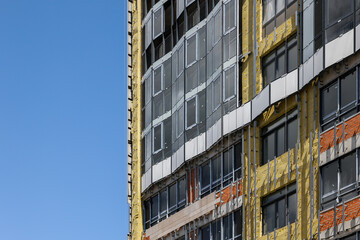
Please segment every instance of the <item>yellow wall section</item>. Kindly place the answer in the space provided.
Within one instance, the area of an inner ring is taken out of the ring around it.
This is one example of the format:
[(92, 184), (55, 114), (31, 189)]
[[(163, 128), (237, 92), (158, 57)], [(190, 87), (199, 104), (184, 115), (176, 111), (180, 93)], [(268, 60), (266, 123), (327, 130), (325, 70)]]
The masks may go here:
[(131, 108), (132, 112), (132, 125), (133, 151), (131, 179), (132, 181), (132, 200), (131, 204), (132, 212), (131, 218), (132, 223), (131, 232), (131, 238), (135, 240), (139, 240), (142, 238), (143, 228), (142, 208), (141, 201), (141, 1), (137, 0), (134, 0), (132, 4), (132, 70), (132, 79), (133, 99)]

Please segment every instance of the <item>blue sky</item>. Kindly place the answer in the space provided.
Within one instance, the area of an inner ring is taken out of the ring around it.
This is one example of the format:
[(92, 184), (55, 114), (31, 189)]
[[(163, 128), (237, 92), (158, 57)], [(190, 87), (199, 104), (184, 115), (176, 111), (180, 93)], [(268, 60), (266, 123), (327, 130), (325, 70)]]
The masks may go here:
[(0, 240), (93, 240), (125, 239), (128, 228), (128, 207), (126, 201), (126, 0), (0, 0)]

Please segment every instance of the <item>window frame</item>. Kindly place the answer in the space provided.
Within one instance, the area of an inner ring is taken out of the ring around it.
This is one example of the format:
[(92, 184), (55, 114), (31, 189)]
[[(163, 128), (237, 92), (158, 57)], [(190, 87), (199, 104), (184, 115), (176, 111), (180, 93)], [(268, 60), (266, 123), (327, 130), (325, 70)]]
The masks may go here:
[[(152, 31), (153, 39), (155, 39), (162, 35), (164, 31), (164, 8), (162, 4), (161, 6), (158, 6), (160, 7), (154, 10), (153, 9), (152, 18), (153, 23), (154, 23), (152, 27)], [(156, 35), (155, 34), (155, 13), (159, 12), (157, 11), (161, 11), (160, 16), (160, 21), (161, 23), (160, 28), (161, 28), (160, 32)]]
[[(273, 159), (266, 159), (266, 163), (265, 160), (265, 153), (264, 146), (265, 148), (264, 139), (274, 133), (275, 135), (274, 151), (275, 159), (278, 158), (279, 157), (283, 154), (287, 152), (293, 148), (289, 148), (289, 137), (288, 135), (289, 131), (288, 127), (291, 122), (296, 121), (298, 122), (298, 126), (299, 126), (298, 117), (298, 113), (297, 109), (292, 109), (294, 110), (291, 110), (287, 113), (281, 116), (268, 125), (263, 127), (261, 131), (262, 154), (262, 158), (261, 165), (263, 165), (267, 164), (273, 160), (275, 160)], [(278, 130), (282, 128), (284, 128), (284, 152), (279, 155), (278, 154), (277, 152), (278, 148)], [(272, 129), (267, 129), (267, 128), (271, 128)], [(299, 136), (296, 137), (299, 138)]]
[[(223, 89), (223, 102), (225, 103), (229, 101), (235, 97), (236, 97), (237, 87), (237, 77), (236, 75), (237, 71), (236, 67), (236, 63), (223, 70), (223, 87), (222, 85)], [(234, 78), (233, 82), (234, 82), (233, 94), (230, 96), (226, 98), (226, 93), (225, 95), (226, 89), (226, 82), (227, 84), (226, 77), (226, 72), (232, 70), (230, 69), (234, 68)]]
[[(295, 182), (293, 182), (278, 190), (274, 192), (263, 197), (262, 196), (261, 202), (262, 222), (262, 234), (265, 235), (270, 233), (276, 230), (286, 226), (289, 221), (289, 200), (288, 202), (289, 197), (293, 195), (294, 194), (297, 196), (297, 186)], [(273, 230), (268, 231), (266, 223), (265, 211), (264, 213), (265, 208), (275, 203), (275, 217), (274, 222), (275, 220), (275, 226)], [(279, 222), (279, 218), (278, 214), (279, 212), (278, 203), (283, 200), (285, 201), (285, 207), (284, 205), (285, 214), (284, 212), (285, 217), (284, 222), (285, 220), (285, 225), (280, 227)], [(275, 197), (271, 201), (266, 199), (271, 197)], [(296, 206), (298, 202), (298, 201), (297, 197), (296, 199)], [(280, 191), (284, 191), (283, 193)]]
[[(237, 1), (235, 0), (226, 0), (228, 1), (224, 1), (223, 4), (223, 35), (227, 35), (229, 33), (233, 30), (236, 29), (237, 25)], [(233, 23), (235, 25), (227, 30), (226, 29), (226, 25), (225, 27), (226, 21), (226, 5), (232, 3), (230, 2), (234, 1), (234, 10), (233, 8), (234, 14), (234, 16)]]
[[(185, 52), (185, 68), (189, 68), (190, 67), (198, 61), (198, 32), (196, 32), (194, 33), (185, 39), (185, 47), (186, 45)], [(195, 50), (194, 48), (195, 54), (195, 60), (189, 63), (188, 62), (188, 44), (187, 44), (189, 39), (193, 38), (194, 36), (195, 38)]]
[[(198, 123), (198, 96), (197, 94), (193, 96), (185, 101), (185, 130), (189, 130), (196, 126)], [(188, 126), (187, 118), (188, 114), (188, 103), (194, 99), (195, 97), (195, 123), (191, 124), (193, 125)]]
[[(154, 69), (152, 72), (153, 77), (152, 75), (153, 82), (152, 87), (153, 97), (155, 97), (159, 94), (164, 90), (164, 78), (163, 80), (164, 73), (163, 64), (161, 64), (155, 68)], [(161, 68), (160, 79), (160, 86), (161, 86), (159, 91), (157, 92), (155, 92), (155, 71), (159, 69), (160, 68)]]
[[(164, 131), (163, 126), (163, 122), (161, 122), (153, 126), (152, 131), (153, 132), (152, 137), (152, 144), (153, 142), (152, 146), (153, 148), (152, 154), (156, 154), (163, 150), (163, 137)], [(161, 145), (160, 149), (156, 150), (155, 149), (155, 128), (159, 127), (160, 125), (161, 131)]]

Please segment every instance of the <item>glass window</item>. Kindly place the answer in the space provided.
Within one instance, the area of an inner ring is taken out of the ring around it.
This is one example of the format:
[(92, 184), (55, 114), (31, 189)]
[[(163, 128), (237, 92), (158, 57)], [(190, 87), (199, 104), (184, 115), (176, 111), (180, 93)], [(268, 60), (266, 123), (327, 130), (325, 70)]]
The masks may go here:
[(337, 190), (337, 178), (338, 164), (335, 160), (334, 162), (328, 164), (322, 167), (321, 173), (322, 173), (323, 184), (323, 188), (322, 192), (324, 196), (325, 195), (333, 192)]
[(265, 23), (267, 22), (275, 16), (275, 0), (263, 0), (263, 22)]
[(232, 214), (229, 215), (225, 217), (223, 217), (223, 238), (224, 240), (228, 240), (232, 239), (232, 231), (233, 225), (232, 218)]
[(206, 28), (204, 25), (198, 32), (198, 43), (197, 47), (198, 55), (198, 59), (205, 57), (206, 53)]
[(236, 21), (236, 17), (235, 12), (236, 14), (236, 9), (235, 0), (231, 0), (224, 5), (224, 31), (225, 33), (229, 31), (231, 29), (235, 27)]
[(190, 92), (192, 90), (198, 86), (198, 76), (199, 78), (198, 69), (198, 63), (195, 63), (186, 70), (186, 93)]
[(297, 113), (293, 112), (288, 115), (278, 119), (278, 120), (266, 127), (262, 131), (262, 142), (263, 158), (262, 163), (265, 164), (269, 161), (273, 160), (276, 156), (277, 158), (287, 151), (292, 148), (294, 148), (297, 141), (297, 130), (298, 128)]
[(151, 215), (152, 221), (155, 217), (156, 219), (158, 215), (158, 195), (154, 195), (156, 196), (152, 197), (151, 202)]
[(197, 59), (196, 52), (197, 54), (197, 44), (196, 46), (197, 40), (197, 36), (195, 33), (193, 36), (188, 39), (187, 38), (186, 44), (187, 42), (187, 50), (186, 48), (187, 54), (187, 66), (188, 66), (195, 62)]
[(177, 76), (178, 76), (183, 72), (184, 66), (184, 45), (182, 44), (177, 51), (177, 65), (178, 63), (177, 70)]
[(344, 77), (340, 80), (340, 105), (341, 109), (345, 108), (345, 107), (351, 103), (354, 103), (356, 100), (356, 78), (355, 71), (352, 72)]
[(321, 108), (322, 116), (323, 118), (332, 114), (333, 114), (337, 111), (338, 107), (337, 103), (338, 101), (338, 85), (336, 81), (335, 83), (326, 88), (321, 90), (321, 97), (322, 103), (326, 102), (326, 104), (321, 104)]
[(241, 239), (242, 231), (242, 217), (241, 210), (238, 210), (234, 212), (234, 240), (239, 240)]
[[(201, 167), (201, 185), (202, 189), (210, 185), (210, 162), (206, 164)], [(202, 191), (203, 193), (203, 190)]]
[(234, 163), (235, 179), (239, 179), (241, 176), (241, 152), (242, 154), (241, 146), (242, 148), (241, 143), (239, 143), (235, 145), (234, 152)]
[(177, 197), (176, 190), (176, 184), (174, 184), (170, 186), (169, 189), (168, 201), (169, 207), (169, 211), (173, 211), (174, 208), (176, 208), (176, 201), (177, 203), (176, 198), (177, 200), (176, 195)]
[(158, 68), (154, 70), (154, 87), (153, 94), (155, 95), (159, 93), (162, 89), (162, 66), (158, 67)]
[(340, 188), (343, 188), (348, 186), (356, 182), (356, 156), (355, 152), (353, 152), (343, 157), (340, 161)]
[(236, 92), (236, 88), (235, 84), (236, 78), (235, 73), (236, 75), (235, 66), (235, 65), (230, 68), (226, 70), (225, 69), (224, 76), (225, 74), (224, 81), (224, 101), (226, 101), (234, 97)]
[(221, 102), (221, 89), (220, 80), (220, 76), (216, 78), (213, 83), (213, 97), (214, 95), (213, 102), (213, 111), (217, 109), (220, 106)]
[(161, 150), (162, 148), (162, 124), (160, 124), (154, 127), (154, 151), (153, 149), (154, 153), (155, 153)]
[(160, 213), (163, 213), (167, 211), (167, 191), (166, 189), (160, 192)]
[(184, 177), (183, 179), (179, 180), (178, 183), (178, 204), (180, 205), (185, 204), (186, 196), (186, 181)]
[(230, 183), (229, 179), (230, 180), (232, 180), (233, 166), (233, 148), (232, 148), (229, 150), (224, 152), (223, 155), (223, 167), (224, 185), (226, 185)]
[(201, 228), (201, 240), (210, 240), (210, 225), (208, 225), (208, 226)]
[(295, 222), (296, 218), (297, 205), (296, 196), (296, 184), (292, 184), (274, 193), (267, 196), (262, 199), (262, 210), (264, 215), (263, 220), (263, 235), (273, 231), (276, 229), (283, 227), (287, 225), (287, 223), (291, 223)]
[(326, 17), (326, 25), (329, 25), (336, 22), (346, 16), (352, 13), (353, 11), (353, 0), (344, 0), (340, 1), (336, 0), (327, 0), (325, 1), (326, 11), (325, 9)]
[(197, 108), (196, 107), (197, 103), (197, 99), (198, 98), (194, 97), (192, 99), (187, 101), (186, 104), (186, 129), (188, 129), (196, 125), (197, 116), (196, 112)]

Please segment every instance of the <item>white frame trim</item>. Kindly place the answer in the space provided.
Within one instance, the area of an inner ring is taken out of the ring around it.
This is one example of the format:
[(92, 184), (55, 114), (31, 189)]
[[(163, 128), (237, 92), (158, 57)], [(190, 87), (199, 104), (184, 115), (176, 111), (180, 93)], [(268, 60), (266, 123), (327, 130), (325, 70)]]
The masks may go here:
[[(153, 127), (152, 132), (152, 152), (153, 154), (157, 154), (159, 152), (163, 150), (163, 122), (160, 123)], [(155, 128), (159, 127), (160, 126), (161, 128), (161, 145), (160, 149), (159, 149), (155, 151), (154, 147), (155, 139), (154, 141), (155, 133)]]
[[(184, 120), (185, 120), (185, 130), (187, 130), (191, 129), (195, 126), (197, 125), (198, 121), (198, 114), (197, 110), (198, 106), (198, 95), (194, 95), (194, 96), (187, 100), (186, 99), (185, 106), (185, 115), (183, 116), (186, 116)], [(187, 126), (187, 122), (188, 106), (188, 102), (189, 102), (194, 99), (195, 97), (195, 123), (189, 126)]]
[[(152, 19), (153, 24), (152, 25), (152, 33), (153, 39), (155, 39), (161, 35), (164, 31), (164, 8), (162, 4), (160, 7), (155, 10), (153, 10)], [(161, 20), (160, 19), (161, 23), (161, 30), (159, 34), (157, 35), (155, 35), (155, 28), (154, 30), (155, 26), (155, 13), (159, 12), (157, 11), (161, 11), (161, 18), (160, 16)]]
[[(161, 65), (157, 67), (157, 68), (153, 70), (152, 75), (153, 82), (152, 87), (152, 93), (153, 97), (157, 96), (159, 94), (163, 91), (164, 86), (163, 81), (163, 64), (161, 64)], [(159, 69), (160, 67), (161, 69), (161, 74), (160, 79), (161, 83), (160, 81), (161, 89), (157, 92), (155, 92), (155, 86), (154, 82), (155, 78), (155, 71)]]
[[(236, 80), (236, 64), (234, 64), (232, 65), (227, 68), (223, 70), (223, 82), (222, 86), (223, 88), (223, 101), (224, 103), (230, 100), (236, 96), (236, 91), (237, 87)], [(233, 95), (229, 96), (231, 97), (225, 98), (226, 96), (225, 92), (226, 90), (226, 86), (225, 88), (226, 82), (226, 76), (225, 76), (227, 71), (231, 70), (231, 68), (234, 68), (234, 90)]]

